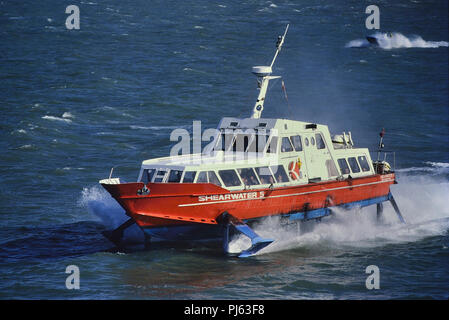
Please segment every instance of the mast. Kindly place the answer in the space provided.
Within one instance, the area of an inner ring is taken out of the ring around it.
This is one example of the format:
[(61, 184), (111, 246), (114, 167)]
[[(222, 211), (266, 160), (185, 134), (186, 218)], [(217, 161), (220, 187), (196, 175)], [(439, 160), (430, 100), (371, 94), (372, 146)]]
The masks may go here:
[(279, 36), (276, 45), (276, 51), (270, 66), (254, 66), (252, 69), (252, 73), (256, 75), (258, 83), (259, 90), (259, 94), (255, 104), (253, 110), (251, 117), (256, 119), (260, 118), (263, 110), (265, 98), (267, 91), (269, 81), (272, 79), (280, 78), (280, 76), (271, 76), (273, 66), (276, 59), (278, 55), (281, 50), (283, 43), (289, 27), (289, 24), (287, 24), (284, 34), (281, 36)]

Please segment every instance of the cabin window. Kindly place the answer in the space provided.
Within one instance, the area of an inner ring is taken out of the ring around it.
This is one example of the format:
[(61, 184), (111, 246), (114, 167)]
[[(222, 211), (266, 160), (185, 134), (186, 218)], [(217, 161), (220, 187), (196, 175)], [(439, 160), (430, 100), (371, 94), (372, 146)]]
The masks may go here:
[(215, 148), (215, 150), (228, 151), (230, 150), (231, 144), (234, 140), (234, 134), (232, 130), (231, 132), (227, 130), (224, 132), (222, 132)]
[(355, 157), (351, 157), (347, 159), (349, 160), (348, 161), (350, 166), (353, 173), (357, 173), (360, 172), (360, 168)]
[(266, 146), (268, 136), (262, 133), (258, 133), (256, 132), (249, 135), (247, 136), (249, 137), (247, 149), (246, 147), (245, 152), (263, 152)]
[(270, 166), (271, 169), (274, 175), (277, 182), (278, 183), (290, 182), (289, 181), (289, 179), (287, 175), (283, 166), (282, 165), (279, 165), (275, 166)]
[(235, 137), (235, 139), (233, 143), (232, 150), (235, 152), (245, 152), (248, 148), (249, 143), (252, 136), (252, 134), (236, 134)]
[(292, 152), (294, 150), (290, 140), (288, 137), (284, 137), (282, 138), (281, 151), (284, 152)]
[(235, 170), (231, 169), (232, 170), (221, 170), (220, 169), (219, 174), (222, 180), (226, 187), (240, 186), (241, 184), (240, 180)]
[(295, 135), (297, 136), (292, 136), (290, 137), (291, 141), (293, 144), (295, 151), (302, 151), (302, 147), (301, 138), (299, 135)]
[(221, 183), (218, 178), (215, 172), (213, 171), (201, 171), (198, 175), (198, 177), (196, 183), (211, 183), (216, 185), (221, 186)]
[(311, 137), (310, 142), (311, 140), (311, 145), (315, 145), (315, 141), (314, 137)]
[(200, 173), (199, 171), (198, 177), (196, 183), (208, 183), (207, 172), (205, 171), (201, 171)]
[(338, 159), (338, 163), (340, 168), (341, 174), (349, 174), (350, 172), (348, 164), (345, 158), (340, 158), (342, 159)]
[(268, 167), (257, 167), (259, 168), (255, 168), (255, 169), (260, 181), (261, 181), (261, 184), (271, 184), (275, 182), (271, 172)]
[(209, 183), (215, 184), (216, 185), (221, 186), (221, 183), (218, 178), (215, 172), (213, 171), (208, 171), (208, 175)]
[(315, 136), (317, 149), (325, 149), (325, 144), (321, 134), (317, 133)]
[(277, 148), (277, 144), (278, 138), (277, 136), (272, 136), (266, 152), (267, 153), (276, 153)]
[(170, 170), (170, 171), (167, 183), (168, 182), (175, 183), (179, 183), (181, 180), (182, 175), (183, 171), (181, 170)]
[(183, 182), (184, 183), (193, 183), (194, 180), (196, 175), (196, 171), (186, 171), (184, 175)]
[(144, 184), (151, 182), (155, 172), (156, 172), (156, 169), (145, 169), (143, 172), (141, 180)]
[(157, 183), (163, 182), (165, 176), (167, 172), (167, 170), (158, 170), (156, 175), (154, 179), (154, 182)]
[(370, 171), (370, 167), (368, 163), (367, 158), (364, 156), (359, 156), (358, 158), (360, 165), (362, 169), (362, 171), (367, 172), (365, 171)]
[(258, 148), (258, 134), (254, 134), (250, 136), (248, 140), (248, 146), (246, 147), (245, 152), (257, 152)]
[(333, 160), (329, 159), (325, 161), (325, 164), (328, 172), (328, 176), (331, 177), (338, 176), (339, 174), (337, 169), (335, 165)]
[(306, 136), (305, 141), (305, 145), (308, 146), (309, 146), (309, 140)]
[(255, 173), (253, 169), (251, 168), (240, 168), (242, 169), (237, 169), (237, 171), (239, 174), (244, 184), (248, 186), (257, 185), (259, 184), (259, 182)]

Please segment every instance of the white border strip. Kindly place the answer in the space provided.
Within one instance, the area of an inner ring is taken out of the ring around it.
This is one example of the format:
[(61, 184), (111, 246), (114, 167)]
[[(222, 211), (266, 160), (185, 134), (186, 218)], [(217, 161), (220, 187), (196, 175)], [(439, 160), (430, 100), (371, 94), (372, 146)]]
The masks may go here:
[(260, 198), (241, 199), (229, 200), (216, 201), (210, 202), (199, 203), (181, 204), (177, 206), (179, 207), (196, 206), (213, 204), (222, 203), (236, 202), (241, 201), (258, 200), (272, 198), (288, 197), (293, 196), (303, 195), (316, 193), (330, 191), (359, 187), (377, 184), (390, 182), (394, 182), (394, 179), (388, 179), (390, 180), (385, 180), (368, 183), (348, 186), (340, 187), (333, 188), (306, 192), (291, 194), (264, 197)]

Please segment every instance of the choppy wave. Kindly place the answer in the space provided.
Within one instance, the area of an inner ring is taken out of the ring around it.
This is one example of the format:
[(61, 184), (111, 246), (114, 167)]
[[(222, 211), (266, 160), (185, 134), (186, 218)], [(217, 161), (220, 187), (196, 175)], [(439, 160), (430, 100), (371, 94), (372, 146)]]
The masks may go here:
[[(378, 32), (370, 36), (376, 38), (380, 47), (384, 49), (411, 48), (429, 48), (448, 47), (449, 43), (446, 41), (428, 41), (424, 40), (421, 36), (417, 35), (411, 36), (408, 37), (402, 34), (397, 32), (391, 33), (382, 33)], [(356, 39), (349, 41), (346, 45), (346, 47), (349, 48), (366, 47), (371, 45), (366, 39)]]
[(73, 122), (72, 121), (72, 120), (67, 118), (61, 117), (51, 116), (45, 115), (47, 116), (43, 116), (42, 119), (44, 119), (54, 121), (59, 121), (69, 123)]

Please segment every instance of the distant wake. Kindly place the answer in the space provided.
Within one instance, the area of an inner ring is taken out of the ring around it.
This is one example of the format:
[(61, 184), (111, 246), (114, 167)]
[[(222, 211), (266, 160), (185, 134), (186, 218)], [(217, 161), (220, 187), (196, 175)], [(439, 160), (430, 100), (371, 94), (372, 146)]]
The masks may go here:
[[(425, 41), (422, 37), (417, 35), (408, 37), (402, 34), (397, 32), (390, 33), (382, 33), (378, 32), (370, 36), (376, 38), (380, 48), (386, 49), (409, 48), (429, 48), (448, 47), (449, 43), (446, 41)], [(350, 48), (354, 48), (367, 47), (371, 44), (365, 39), (356, 39), (347, 43), (345, 47)]]

